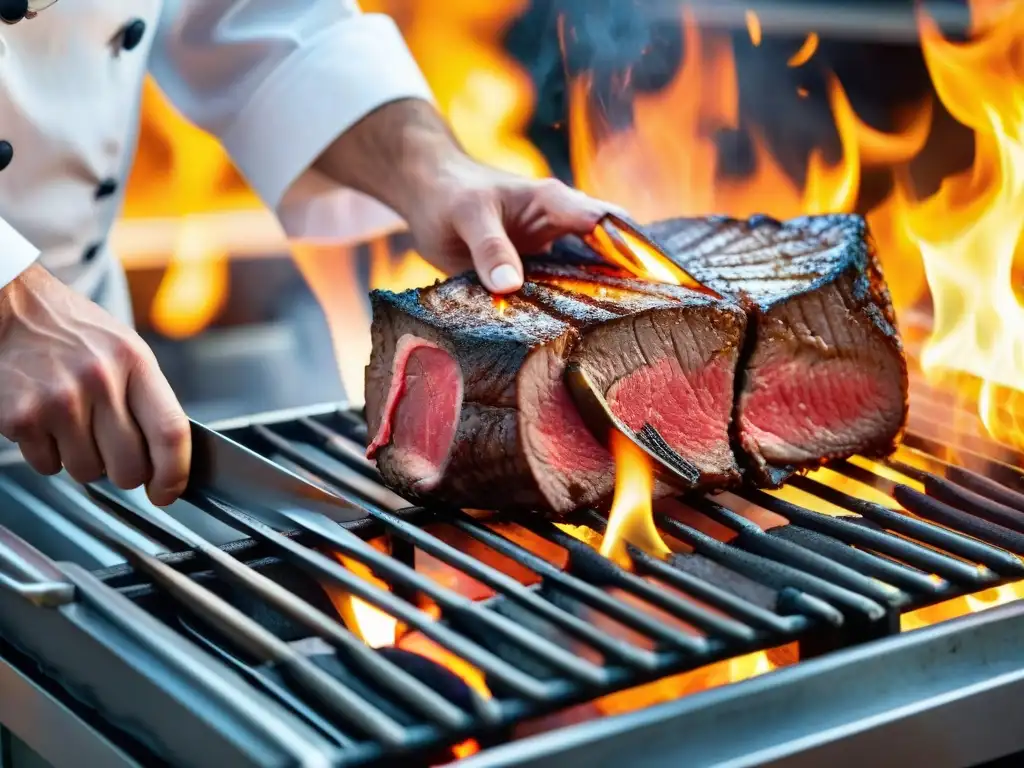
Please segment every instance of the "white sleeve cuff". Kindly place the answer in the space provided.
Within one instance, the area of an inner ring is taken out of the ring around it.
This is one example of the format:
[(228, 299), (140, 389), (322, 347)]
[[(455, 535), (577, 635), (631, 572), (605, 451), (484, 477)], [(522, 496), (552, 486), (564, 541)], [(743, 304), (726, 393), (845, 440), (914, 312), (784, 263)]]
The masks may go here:
[(4, 220), (0, 217), (0, 288), (5, 287), (39, 258), (40, 251)]
[(222, 136), (222, 142), (245, 177), (267, 206), (275, 210), (289, 187), (339, 135), (370, 112), (387, 103), (404, 98), (432, 99), (430, 89), (392, 19), (384, 15), (364, 14), (329, 27), (291, 55), (271, 74)]

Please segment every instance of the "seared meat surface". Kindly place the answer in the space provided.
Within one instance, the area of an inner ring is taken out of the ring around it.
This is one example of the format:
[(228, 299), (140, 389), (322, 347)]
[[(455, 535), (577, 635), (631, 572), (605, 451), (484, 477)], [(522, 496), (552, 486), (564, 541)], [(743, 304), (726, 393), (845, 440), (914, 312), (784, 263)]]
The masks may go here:
[(648, 423), (700, 473), (699, 486), (723, 486), (740, 479), (729, 441), (735, 369), (745, 332), (746, 316), (738, 304), (682, 288), (637, 281), (611, 268), (532, 263), (523, 290), (500, 307), (472, 275), (464, 275), (430, 287), (401, 293), (373, 292), (373, 356), (367, 370), (367, 414), (372, 441), (370, 451), (389, 484), (410, 497), (440, 499), (453, 505), (545, 509), (557, 514), (608, 501), (615, 477), (611, 457), (583, 422), (565, 384), (565, 368), (570, 361), (585, 370), (618, 418), (636, 431)]
[(582, 369), (617, 418), (635, 432), (652, 428), (693, 470), (694, 484), (662, 480), (655, 492), (728, 487), (746, 479), (760, 485), (776, 485), (794, 471), (855, 453), (884, 453), (895, 445), (907, 415), (907, 370), (889, 296), (862, 218), (820, 215), (782, 223), (762, 216), (743, 221), (720, 217), (661, 221), (648, 229), (685, 271), (721, 296), (637, 279), (602, 263), (575, 238), (558, 243), (552, 259), (528, 260), (525, 286), (516, 294), (497, 302), (472, 275), (462, 275), (428, 287), (399, 293), (373, 291), (373, 355), (367, 368), (366, 411), (372, 441), (368, 451), (391, 487), (408, 498), (466, 507), (543, 510), (555, 515), (609, 502), (614, 483), (613, 459), (582, 416), (566, 382), (567, 367)]
[(749, 312), (749, 346), (739, 381), (734, 428), (739, 446), (748, 458), (756, 482), (775, 485), (793, 471), (857, 453), (878, 454), (893, 450), (907, 415), (907, 368), (890, 298), (863, 218), (851, 215), (801, 217), (784, 223), (760, 215), (745, 221), (720, 217), (663, 221), (648, 228), (679, 264), (704, 285), (743, 301)]

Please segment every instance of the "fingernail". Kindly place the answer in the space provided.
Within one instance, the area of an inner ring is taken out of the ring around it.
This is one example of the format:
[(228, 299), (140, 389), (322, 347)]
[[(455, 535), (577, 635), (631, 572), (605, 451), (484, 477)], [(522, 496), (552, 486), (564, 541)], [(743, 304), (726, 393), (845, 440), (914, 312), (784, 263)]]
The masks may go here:
[(502, 264), (492, 270), (490, 274), (490, 280), (495, 290), (501, 292), (510, 292), (518, 289), (521, 285), (521, 279), (517, 270), (511, 264)]

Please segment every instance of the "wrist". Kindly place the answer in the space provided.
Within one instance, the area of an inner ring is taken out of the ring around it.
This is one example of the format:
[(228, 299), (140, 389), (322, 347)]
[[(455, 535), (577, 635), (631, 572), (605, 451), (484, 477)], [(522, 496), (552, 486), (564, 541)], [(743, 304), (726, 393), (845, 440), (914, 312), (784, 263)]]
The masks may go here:
[(0, 339), (6, 337), (9, 328), (21, 312), (26, 296), (45, 287), (47, 279), (52, 279), (49, 273), (38, 262), (29, 266), (8, 283), (0, 289)]
[(374, 197), (407, 219), (416, 205), (456, 168), (470, 161), (442, 117), (431, 103), (417, 99), (407, 99), (390, 103), (369, 114), (332, 143), (313, 166), (338, 183)]

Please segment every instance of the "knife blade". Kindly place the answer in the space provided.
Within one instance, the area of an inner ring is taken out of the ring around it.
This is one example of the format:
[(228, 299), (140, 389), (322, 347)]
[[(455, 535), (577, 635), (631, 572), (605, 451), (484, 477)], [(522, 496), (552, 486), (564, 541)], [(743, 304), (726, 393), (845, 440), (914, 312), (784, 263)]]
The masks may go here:
[(189, 482), (184, 496), (198, 494), (218, 500), (275, 527), (283, 525), (280, 516), (293, 519), (308, 517), (309, 513), (318, 513), (338, 522), (350, 522), (368, 517), (366, 511), (327, 491), (218, 432), (190, 419), (192, 442), (192, 460)]

